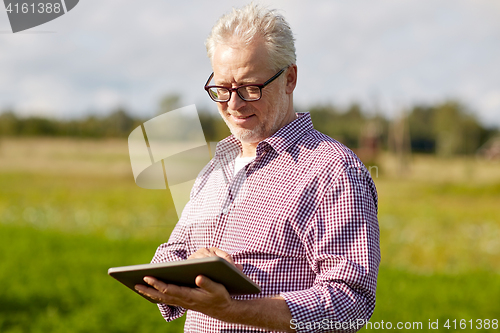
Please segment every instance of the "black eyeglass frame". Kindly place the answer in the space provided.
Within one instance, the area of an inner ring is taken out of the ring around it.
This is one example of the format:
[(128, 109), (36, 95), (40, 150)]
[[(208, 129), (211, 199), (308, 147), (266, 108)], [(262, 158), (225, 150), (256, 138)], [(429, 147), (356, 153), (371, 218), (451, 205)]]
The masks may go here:
[[(212, 71), (212, 73), (205, 84), (204, 88), (207, 92), (209, 96), (213, 101), (222, 103), (227, 102), (231, 99), (233, 90), (235, 91), (242, 100), (248, 102), (259, 101), (262, 97), (262, 89), (273, 81), (281, 75), (289, 66), (283, 68), (271, 78), (262, 84), (248, 84), (239, 86), (234, 88), (230, 88), (222, 86), (215, 85), (207, 86), (215, 74)], [(259, 98), (257, 99), (248, 99), (244, 98), (238, 90), (245, 87), (249, 87), (250, 86), (258, 87), (260, 91)], [(208, 90), (212, 88), (219, 88), (226, 89), (229, 93), (229, 97), (226, 99), (216, 99)]]

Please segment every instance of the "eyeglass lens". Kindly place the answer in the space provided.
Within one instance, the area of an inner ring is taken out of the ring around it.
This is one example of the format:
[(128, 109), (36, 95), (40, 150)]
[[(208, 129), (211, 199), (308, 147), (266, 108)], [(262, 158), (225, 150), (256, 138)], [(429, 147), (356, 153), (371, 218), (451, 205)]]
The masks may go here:
[[(260, 99), (261, 95), (261, 91), (259, 87), (255, 86), (248, 86), (244, 87), (237, 88), (238, 95), (244, 100), (248, 101), (252, 101)], [(218, 101), (229, 101), (231, 94), (229, 90), (224, 88), (218, 87), (215, 87), (208, 89), (210, 96), (214, 99)]]

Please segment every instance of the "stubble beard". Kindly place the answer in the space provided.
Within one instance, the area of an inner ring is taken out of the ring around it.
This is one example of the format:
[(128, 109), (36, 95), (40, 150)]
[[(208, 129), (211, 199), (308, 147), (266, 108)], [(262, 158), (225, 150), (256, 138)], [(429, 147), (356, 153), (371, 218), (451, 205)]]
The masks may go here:
[(238, 128), (232, 125), (228, 120), (229, 112), (224, 112), (219, 110), (224, 121), (230, 130), (231, 134), (241, 142), (248, 143), (257, 143), (271, 136), (281, 128), (284, 120), (287, 116), (288, 112), (286, 100), (287, 96), (284, 94), (277, 94), (281, 97), (269, 108), (277, 111), (270, 113), (264, 121), (260, 122), (256, 127), (252, 129)]

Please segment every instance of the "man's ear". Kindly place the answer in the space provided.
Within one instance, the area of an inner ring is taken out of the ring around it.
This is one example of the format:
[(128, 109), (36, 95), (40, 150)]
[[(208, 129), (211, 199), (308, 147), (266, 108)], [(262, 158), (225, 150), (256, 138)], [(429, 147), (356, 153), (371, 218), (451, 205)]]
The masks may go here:
[(294, 90), (296, 86), (297, 80), (297, 66), (293, 63), (286, 71), (286, 93), (289, 94), (293, 93)]

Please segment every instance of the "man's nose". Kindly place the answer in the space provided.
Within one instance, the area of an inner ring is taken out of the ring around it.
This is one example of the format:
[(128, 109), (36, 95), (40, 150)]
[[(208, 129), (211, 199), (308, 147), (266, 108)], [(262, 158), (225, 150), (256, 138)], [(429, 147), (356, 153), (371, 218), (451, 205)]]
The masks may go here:
[(241, 98), (236, 91), (233, 91), (231, 94), (230, 100), (228, 102), (228, 107), (233, 110), (237, 110), (246, 105), (247, 102), (241, 99)]

